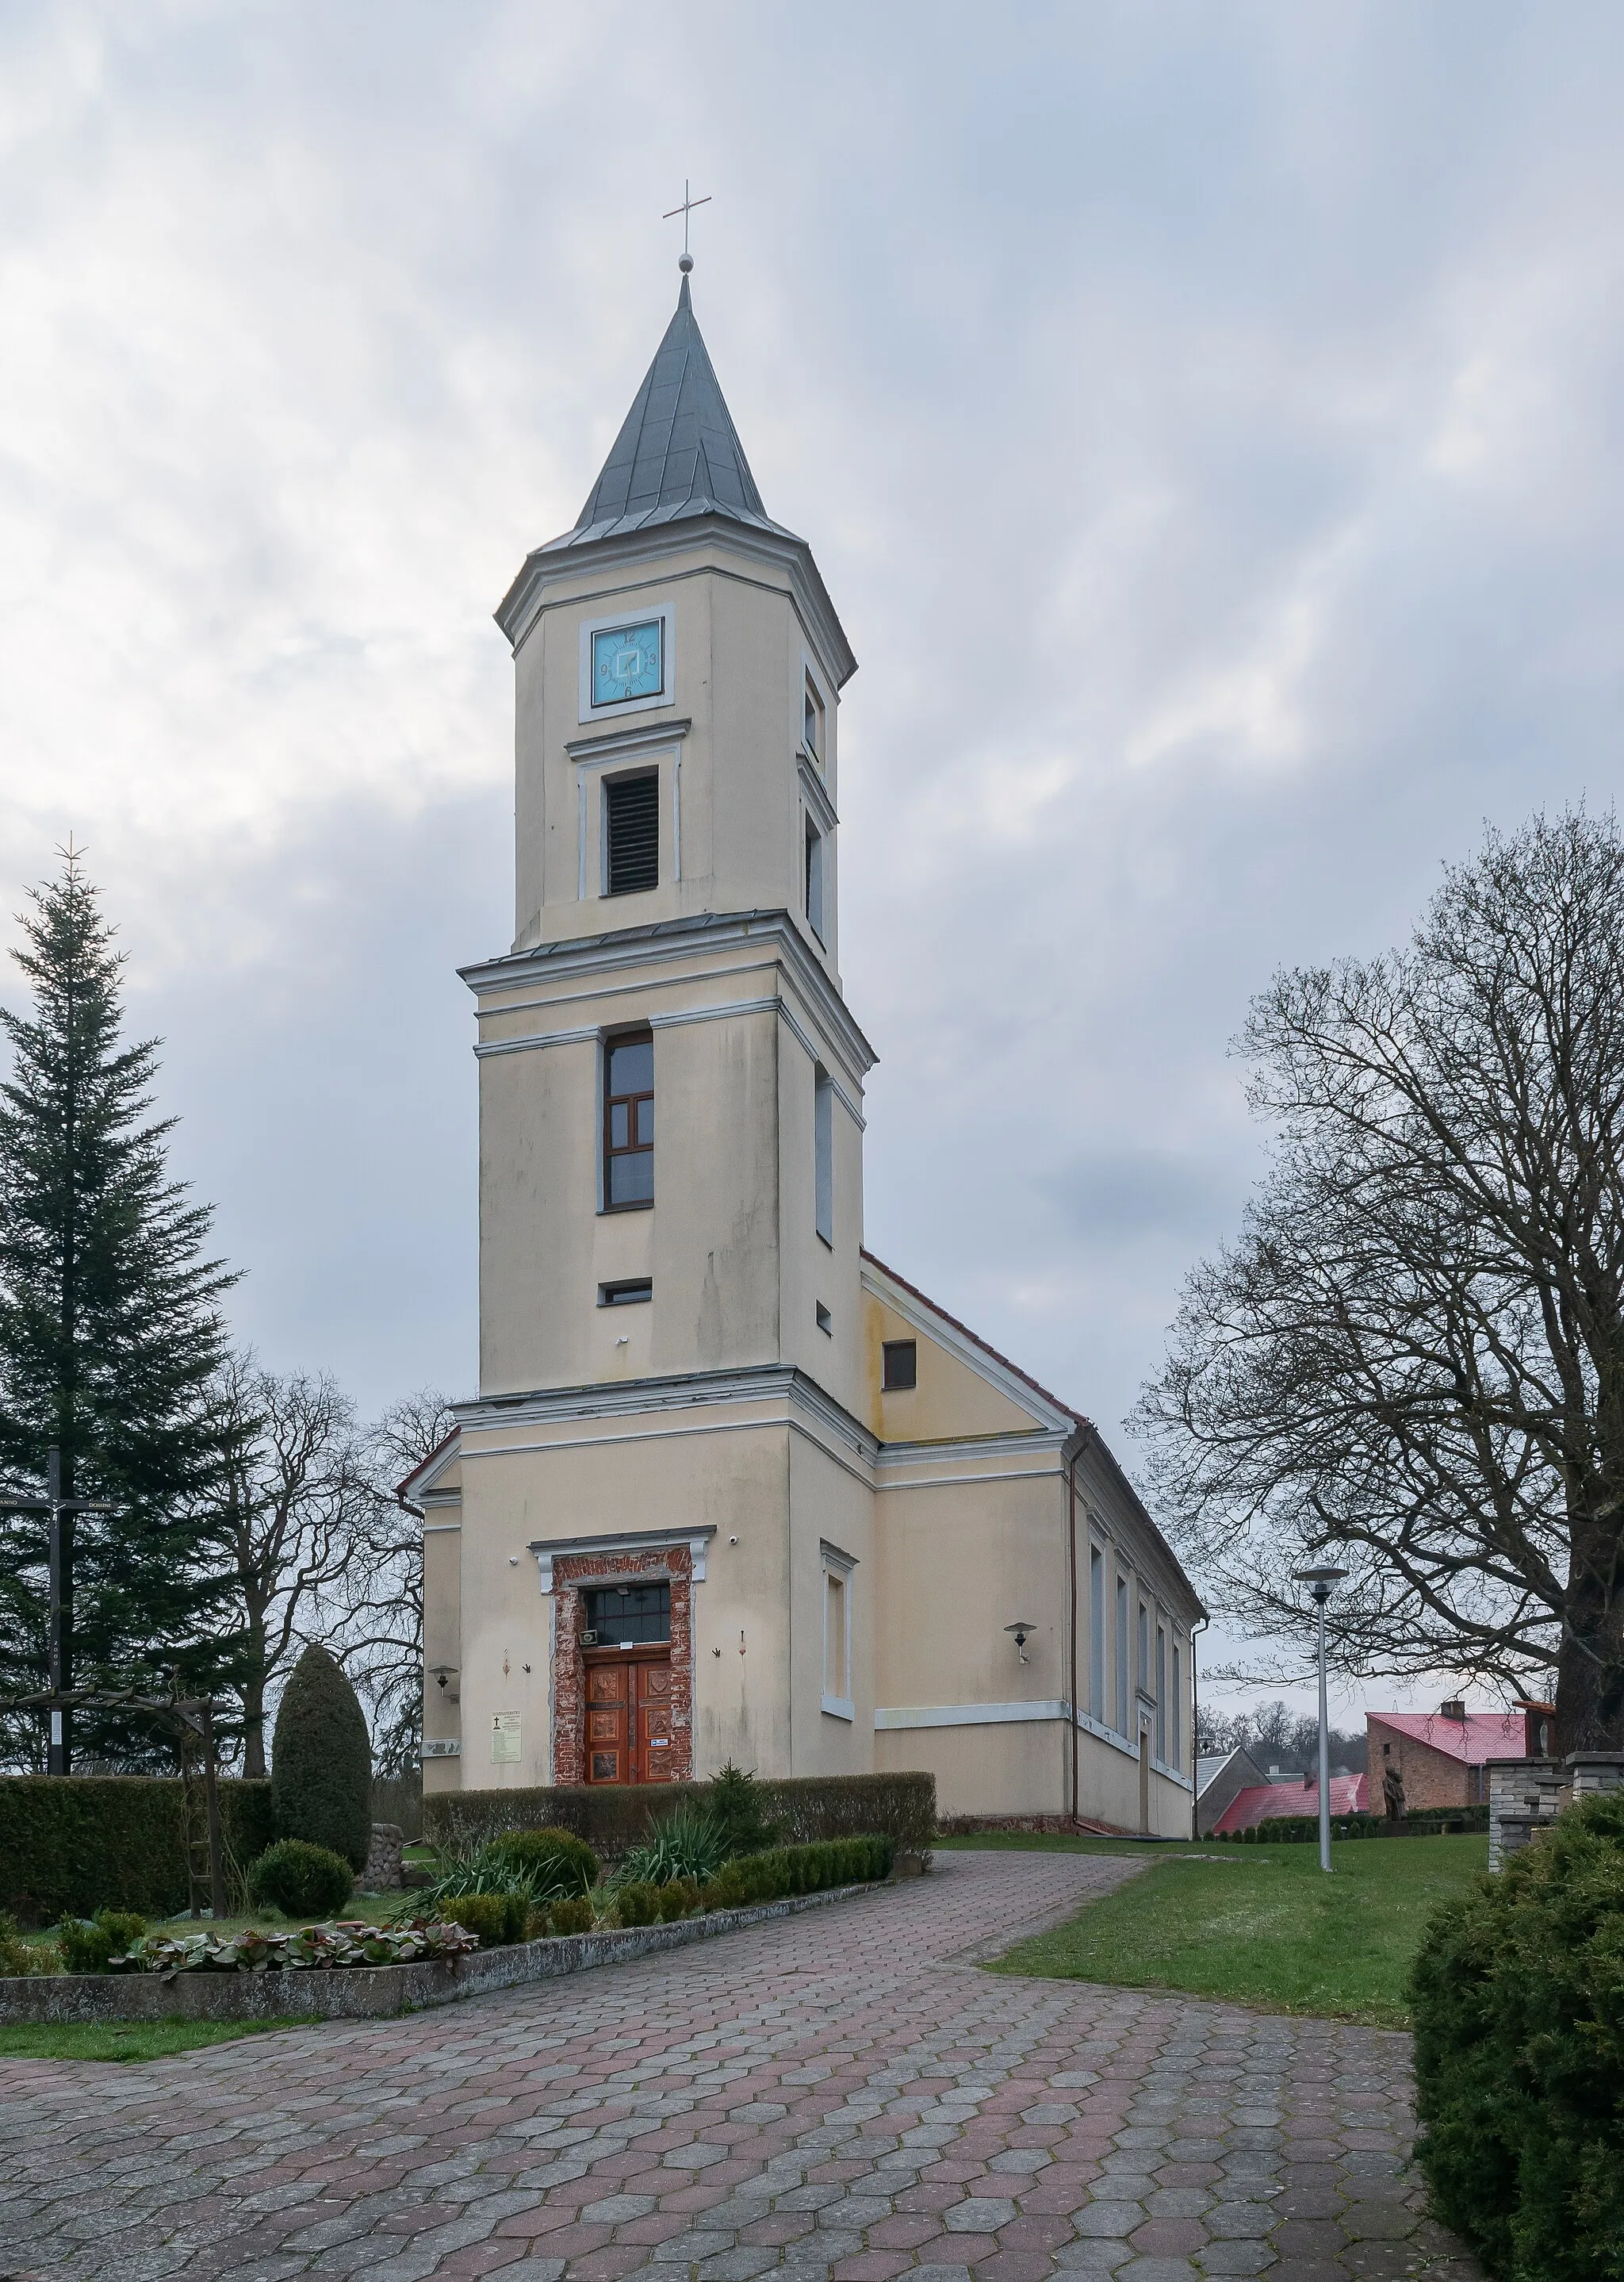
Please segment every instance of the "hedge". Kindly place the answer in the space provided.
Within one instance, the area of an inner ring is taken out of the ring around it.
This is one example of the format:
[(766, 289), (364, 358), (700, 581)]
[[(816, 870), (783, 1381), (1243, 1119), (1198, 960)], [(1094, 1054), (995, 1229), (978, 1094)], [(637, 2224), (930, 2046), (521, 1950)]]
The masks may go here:
[[(423, 1804), (423, 1836), (429, 1840), (489, 1836), (503, 1830), (549, 1826), (564, 1828), (591, 1845), (599, 1857), (613, 1860), (646, 1836), (651, 1825), (684, 1800), (701, 1808), (707, 1804), (708, 1786), (700, 1782), (487, 1789), (426, 1795)], [(786, 1846), (879, 1833), (890, 1837), (899, 1851), (927, 1853), (936, 1831), (935, 1778), (927, 1772), (761, 1780), (758, 1786), (763, 1808)]]
[(1489, 2271), (1508, 2282), (1598, 2282), (1624, 2275), (1624, 1793), (1575, 1803), (1496, 1875), (1488, 1875), (1433, 1916), (1413, 1971), (1411, 1989), (1420, 2138), (1417, 2150), (1436, 2216), (1475, 2247)]
[[(1385, 1817), (1367, 1814), (1333, 1814), (1330, 1820), (1331, 1836), (1336, 1839), (1440, 1836), (1485, 1832), (1488, 1828), (1488, 1806), (1484, 1805), (1428, 1812), (1395, 1823)], [(1272, 1817), (1240, 1831), (1210, 1833), (1221, 1843), (1317, 1843), (1319, 1827), (1317, 1809), (1312, 1814)]]
[[(188, 1908), (190, 1898), (185, 1839), (183, 1785), (174, 1778), (0, 1776), (0, 1907), (28, 1925), (51, 1924), (65, 1913), (89, 1918), (103, 1908), (135, 1912), (156, 1919)], [(222, 1779), (219, 1789), (228, 1863), (236, 1886), (244, 1870), (273, 1840), (270, 1782)]]

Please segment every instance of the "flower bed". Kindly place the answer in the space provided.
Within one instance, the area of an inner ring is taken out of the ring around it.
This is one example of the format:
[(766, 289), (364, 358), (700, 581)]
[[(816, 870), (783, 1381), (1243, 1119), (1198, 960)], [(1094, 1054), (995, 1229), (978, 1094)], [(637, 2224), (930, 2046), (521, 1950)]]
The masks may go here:
[(311, 1925), (286, 1934), (255, 1928), (217, 1937), (208, 1932), (181, 1936), (150, 1936), (138, 1940), (123, 1957), (110, 1958), (106, 1970), (116, 1973), (260, 1972), (301, 1968), (321, 1969), (398, 1965), (450, 1959), (478, 1948), (477, 1936), (456, 1923), (420, 1923), (382, 1928), (363, 1921)]

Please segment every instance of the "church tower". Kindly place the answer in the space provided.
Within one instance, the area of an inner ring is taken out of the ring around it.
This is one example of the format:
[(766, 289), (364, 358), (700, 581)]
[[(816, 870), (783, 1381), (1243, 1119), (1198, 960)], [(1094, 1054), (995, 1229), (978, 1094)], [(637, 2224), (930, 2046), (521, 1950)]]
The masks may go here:
[(685, 255), (677, 310), (575, 527), (530, 553), (497, 613), (516, 669), (515, 925), (509, 951), (462, 971), (477, 1003), (480, 1386), (445, 1445), (402, 1486), (424, 1521), (425, 1787), (431, 1791), (653, 1782), (712, 1774), (726, 1759), (775, 1777), (932, 1769), (948, 1812), (1097, 1812), (1123, 1826), (1187, 1829), (1189, 1626), (1200, 1604), (1092, 1426), (862, 1249), (863, 1087), (875, 1056), (844, 1000), (839, 966), (839, 696), (856, 663), (807, 542), (768, 516), (696, 322)]

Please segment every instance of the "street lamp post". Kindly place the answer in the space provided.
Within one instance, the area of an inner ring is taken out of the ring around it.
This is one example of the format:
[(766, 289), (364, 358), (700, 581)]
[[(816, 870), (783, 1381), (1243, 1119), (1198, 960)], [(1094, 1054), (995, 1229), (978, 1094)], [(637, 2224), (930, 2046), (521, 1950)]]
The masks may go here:
[[(61, 1449), (53, 1444), (48, 1453), (46, 1497), (0, 1496), (0, 1510), (44, 1512), (48, 1517), (48, 1667), (50, 1695), (64, 1699), (71, 1693), (73, 1649), (72, 1526), (75, 1513), (109, 1513), (115, 1509), (102, 1502), (67, 1498), (62, 1494)], [(71, 1706), (64, 1700), (50, 1704), (48, 1774), (64, 1777), (72, 1771)]]
[(1320, 1867), (1326, 1874), (1331, 1872), (1328, 1747), (1328, 1714), (1326, 1646), (1326, 1605), (1334, 1585), (1348, 1574), (1344, 1569), (1325, 1566), (1295, 1573), (1296, 1580), (1308, 1584), (1317, 1608), (1319, 1683), (1319, 1797)]

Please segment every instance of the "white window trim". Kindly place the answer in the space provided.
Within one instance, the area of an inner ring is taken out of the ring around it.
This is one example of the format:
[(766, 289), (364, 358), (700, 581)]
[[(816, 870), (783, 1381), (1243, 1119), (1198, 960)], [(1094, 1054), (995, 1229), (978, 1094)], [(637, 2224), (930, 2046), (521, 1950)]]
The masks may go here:
[[(825, 1541), (820, 1542), (820, 1592), (822, 1599), (823, 1675), (826, 1681), (830, 1671), (828, 1626), (829, 1599), (827, 1579), (832, 1574), (841, 1581), (844, 1626), (844, 1668), (848, 1691), (852, 1685), (852, 1579), (857, 1559)], [(820, 1696), (821, 1712), (849, 1723), (855, 1723), (855, 1701), (850, 1694), (844, 1697), (832, 1696), (824, 1689)]]
[[(802, 680), (797, 700), (796, 740), (798, 755), (806, 755), (821, 780), (827, 777), (831, 756), (830, 749), (834, 710), (826, 678), (808, 650), (802, 649)], [(815, 752), (806, 745), (804, 711), (806, 683), (810, 681), (821, 714), (823, 750)]]
[[(676, 673), (675, 610), (669, 603), (635, 606), (582, 622), (579, 630), (579, 719), (583, 722), (608, 723), (675, 702)], [(592, 702), (592, 637), (597, 633), (612, 628), (646, 623), (657, 619), (661, 622), (661, 647), (662, 683), (661, 692), (646, 697), (619, 700), (599, 705)]]

